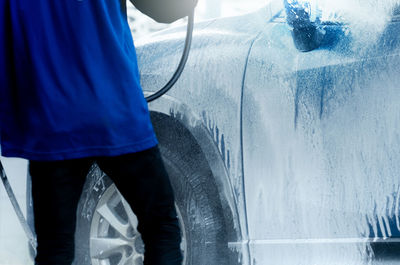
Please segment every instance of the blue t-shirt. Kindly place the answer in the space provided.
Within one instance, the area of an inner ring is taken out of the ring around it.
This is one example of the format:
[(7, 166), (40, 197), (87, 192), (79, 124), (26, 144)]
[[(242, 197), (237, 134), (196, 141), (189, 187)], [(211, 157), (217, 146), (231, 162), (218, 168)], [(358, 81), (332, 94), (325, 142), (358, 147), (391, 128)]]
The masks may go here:
[(118, 0), (0, 0), (0, 122), (2, 155), (26, 158), (32, 160), (59, 160), (99, 156), (112, 156), (141, 151), (155, 146), (157, 142), (151, 123), (146, 102), (141, 89), (135, 50), (125, 11)]

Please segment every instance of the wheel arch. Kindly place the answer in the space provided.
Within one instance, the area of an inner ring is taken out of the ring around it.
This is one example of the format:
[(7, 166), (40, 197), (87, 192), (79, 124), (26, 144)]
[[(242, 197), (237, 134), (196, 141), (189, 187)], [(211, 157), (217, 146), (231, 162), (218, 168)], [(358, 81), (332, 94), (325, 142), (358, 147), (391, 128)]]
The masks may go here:
[[(195, 115), (186, 105), (169, 96), (163, 96), (163, 97), (149, 104), (150, 113), (153, 121), (153, 125), (158, 137), (160, 144), (167, 144), (173, 148), (181, 148), (172, 146), (184, 142), (186, 146), (190, 146), (190, 150), (200, 153), (199, 157), (203, 160), (212, 172), (213, 182), (216, 186), (223, 211), (225, 222), (228, 228), (228, 236), (229, 242), (237, 242), (241, 240), (242, 234), (237, 204), (233, 195), (232, 186), (225, 166), (220, 153), (215, 143), (199, 116)], [(181, 132), (175, 135), (168, 133), (172, 130)]]

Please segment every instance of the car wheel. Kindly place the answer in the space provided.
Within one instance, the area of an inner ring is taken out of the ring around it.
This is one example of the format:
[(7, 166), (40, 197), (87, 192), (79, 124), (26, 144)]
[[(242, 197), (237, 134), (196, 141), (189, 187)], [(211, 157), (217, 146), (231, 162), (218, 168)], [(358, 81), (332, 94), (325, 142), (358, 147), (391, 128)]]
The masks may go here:
[[(136, 228), (137, 224), (136, 217), (113, 183), (98, 167), (94, 166), (91, 170), (78, 208), (78, 214), (76, 238), (76, 258), (74, 265), (138, 265), (143, 263), (144, 245)], [(227, 238), (224, 226), (222, 209), (216, 198), (215, 187), (210, 187), (206, 180), (210, 178), (205, 174), (211, 174), (209, 170), (185, 163), (177, 153), (160, 147), (161, 152), (175, 193), (177, 211), (182, 233), (181, 249), (184, 257), (183, 265), (226, 264), (228, 251), (227, 246)]]

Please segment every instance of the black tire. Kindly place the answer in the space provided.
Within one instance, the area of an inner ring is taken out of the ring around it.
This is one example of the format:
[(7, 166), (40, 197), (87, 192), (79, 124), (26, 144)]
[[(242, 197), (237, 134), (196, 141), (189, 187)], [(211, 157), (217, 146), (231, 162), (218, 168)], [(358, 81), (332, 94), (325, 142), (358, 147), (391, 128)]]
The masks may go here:
[[(206, 167), (188, 163), (186, 158), (181, 157), (178, 153), (159, 146), (175, 193), (177, 207), (179, 212), (184, 229), (184, 237), (186, 238), (185, 265), (228, 265), (228, 252), (227, 235), (221, 206), (216, 188), (210, 181), (212, 178), (210, 170)], [(79, 265), (92, 265), (90, 254), (90, 236), (93, 217), (100, 200), (113, 183), (98, 167), (94, 166), (90, 171), (78, 209), (78, 214), (76, 238), (76, 258), (74, 264)], [(118, 257), (116, 257), (113, 262), (118, 265)]]
[(211, 173), (207, 168), (203, 167), (199, 168), (192, 164), (186, 163), (184, 159), (177, 154), (165, 148), (161, 148), (165, 165), (169, 174), (172, 185), (174, 189), (176, 199), (176, 203), (182, 216), (186, 235), (188, 251), (186, 258), (186, 265), (206, 265), (216, 265), (227, 264), (228, 246), (222, 210), (217, 190), (215, 186), (209, 183), (212, 178)]

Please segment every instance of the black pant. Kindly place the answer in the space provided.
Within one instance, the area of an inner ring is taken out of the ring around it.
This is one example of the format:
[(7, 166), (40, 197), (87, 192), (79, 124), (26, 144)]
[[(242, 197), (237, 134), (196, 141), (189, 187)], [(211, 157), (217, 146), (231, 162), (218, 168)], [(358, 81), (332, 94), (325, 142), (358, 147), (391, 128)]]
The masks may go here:
[(76, 212), (78, 203), (88, 171), (94, 161), (111, 178), (138, 218), (139, 223), (138, 229), (145, 244), (145, 265), (180, 265), (182, 261), (180, 246), (181, 238), (177, 216), (174, 205), (174, 197), (170, 182), (162, 161), (159, 150), (155, 147), (145, 151), (116, 157), (105, 157), (46, 162), (30, 161), (29, 169), (32, 180), (32, 191), (35, 226), (38, 242), (37, 254), (35, 261), (37, 265), (70, 265), (74, 258), (74, 236), (76, 224)]

